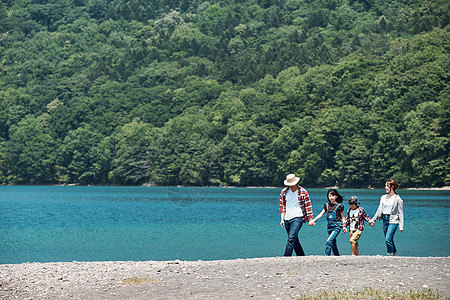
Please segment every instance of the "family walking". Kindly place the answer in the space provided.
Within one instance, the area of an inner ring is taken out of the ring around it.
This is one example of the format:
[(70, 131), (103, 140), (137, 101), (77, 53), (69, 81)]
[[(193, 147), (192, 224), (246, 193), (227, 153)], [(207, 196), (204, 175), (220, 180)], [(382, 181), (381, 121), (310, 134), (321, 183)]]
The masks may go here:
[(337, 245), (336, 239), (342, 229), (343, 233), (349, 232), (352, 255), (359, 255), (358, 242), (364, 229), (366, 220), (373, 227), (376, 220), (383, 220), (383, 229), (388, 255), (393, 256), (397, 255), (397, 250), (394, 241), (394, 235), (397, 230), (403, 231), (403, 201), (395, 190), (400, 186), (393, 180), (387, 180), (385, 186), (386, 194), (381, 197), (379, 206), (373, 218), (369, 218), (364, 208), (359, 205), (359, 199), (355, 196), (350, 197), (348, 201), (350, 208), (348, 208), (344, 216), (344, 211), (343, 198), (336, 189), (329, 189), (327, 193), (327, 198), (328, 202), (324, 204), (322, 210), (317, 217), (313, 218), (313, 214), (311, 201), (308, 192), (298, 184), (301, 179), (293, 174), (289, 174), (284, 181), (285, 188), (283, 188), (280, 194), (280, 211), (281, 219), (280, 223), (281, 227), (285, 228), (288, 236), (284, 256), (291, 256), (294, 250), (297, 256), (304, 256), (305, 254), (299, 239), (299, 232), (303, 224), (307, 222), (309, 226), (315, 226), (317, 220), (326, 215), (328, 237), (326, 241), (325, 255), (331, 255), (331, 251), (336, 256), (340, 255)]

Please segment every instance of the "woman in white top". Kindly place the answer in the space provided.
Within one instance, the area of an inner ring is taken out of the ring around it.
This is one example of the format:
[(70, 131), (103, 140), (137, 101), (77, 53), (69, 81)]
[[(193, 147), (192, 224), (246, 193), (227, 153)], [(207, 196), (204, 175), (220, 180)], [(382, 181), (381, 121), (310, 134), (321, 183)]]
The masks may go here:
[(396, 192), (396, 190), (399, 186), (395, 180), (388, 180), (385, 184), (385, 189), (387, 194), (381, 197), (379, 206), (373, 218), (372, 217), (372, 222), (378, 219), (383, 219), (383, 229), (385, 237), (385, 241), (387, 249), (387, 254), (391, 256), (397, 256), (397, 250), (393, 238), (398, 227), (401, 233), (403, 230), (404, 219), (403, 216), (403, 201), (400, 197)]

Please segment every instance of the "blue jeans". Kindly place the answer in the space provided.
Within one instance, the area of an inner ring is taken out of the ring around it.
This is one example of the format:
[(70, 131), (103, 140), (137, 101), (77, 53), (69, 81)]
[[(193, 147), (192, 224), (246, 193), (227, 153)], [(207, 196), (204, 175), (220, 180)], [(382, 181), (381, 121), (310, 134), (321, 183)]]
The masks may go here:
[(338, 250), (337, 245), (336, 239), (341, 230), (341, 227), (337, 226), (336, 227), (328, 228), (327, 230), (329, 235), (327, 240), (326, 243), (325, 255), (330, 256), (332, 251), (335, 256), (339, 256), (340, 255)]
[(290, 220), (285, 220), (284, 222), (285, 228), (288, 234), (288, 238), (285, 250), (284, 256), (292, 256), (293, 251), (294, 249), (297, 255), (298, 256), (305, 256), (305, 254), (301, 245), (299, 241), (298, 235), (301, 228), (303, 224), (303, 222), (302, 218), (298, 217)]
[(383, 229), (385, 237), (385, 241), (387, 249), (387, 254), (389, 255), (393, 255), (397, 253), (397, 250), (393, 239), (396, 231), (398, 227), (398, 224), (390, 224), (389, 221), (389, 215), (383, 215)]

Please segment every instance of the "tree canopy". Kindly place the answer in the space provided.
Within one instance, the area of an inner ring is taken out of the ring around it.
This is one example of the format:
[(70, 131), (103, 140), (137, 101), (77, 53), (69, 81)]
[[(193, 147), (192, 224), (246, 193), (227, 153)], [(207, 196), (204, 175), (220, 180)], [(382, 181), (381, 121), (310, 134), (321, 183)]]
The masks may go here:
[(450, 183), (449, 127), (450, 121), (450, 17), (449, 1), (279, 0), (211, 1), (163, 0), (154, 1), (134, 0), (18, 0), (0, 1), (0, 184), (79, 184), (231, 186), (280, 185), (288, 172), (301, 176), (301, 184), (310, 186), (381, 187), (387, 179), (396, 179), (403, 187), (440, 186)]

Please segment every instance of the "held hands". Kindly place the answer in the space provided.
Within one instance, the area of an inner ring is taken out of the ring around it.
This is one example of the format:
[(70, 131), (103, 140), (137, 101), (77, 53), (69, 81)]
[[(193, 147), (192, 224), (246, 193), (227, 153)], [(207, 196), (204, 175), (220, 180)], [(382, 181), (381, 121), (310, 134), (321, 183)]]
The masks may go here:
[(315, 226), (315, 221), (314, 220), (310, 220), (309, 222), (309, 226)]
[(345, 226), (343, 229), (343, 233), (345, 234), (347, 232), (347, 228)]

